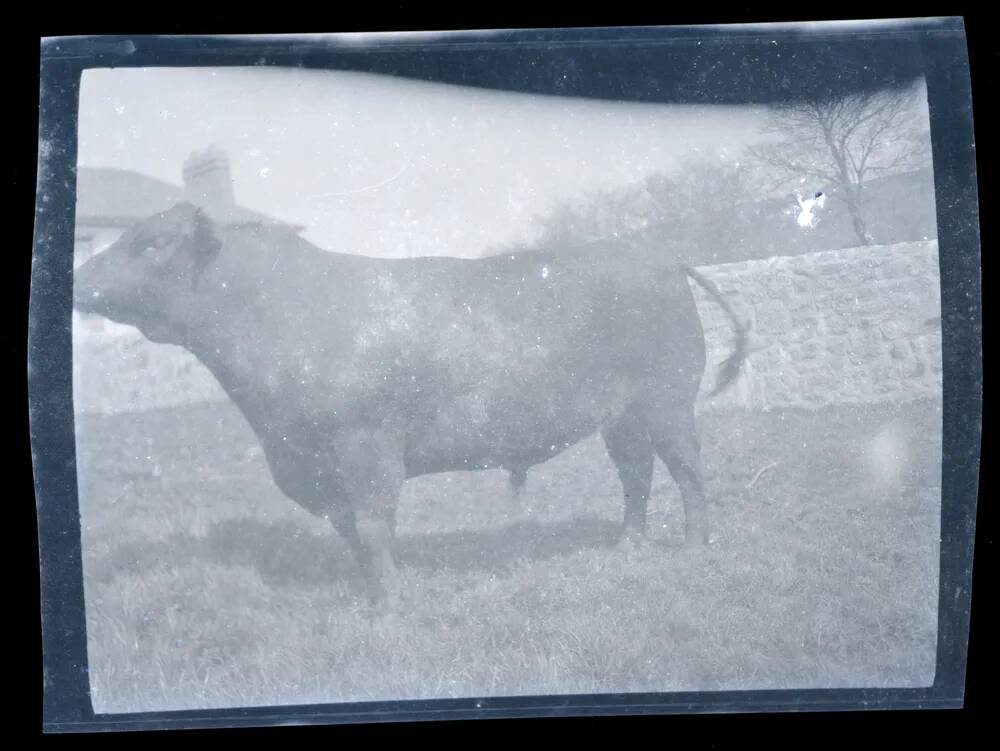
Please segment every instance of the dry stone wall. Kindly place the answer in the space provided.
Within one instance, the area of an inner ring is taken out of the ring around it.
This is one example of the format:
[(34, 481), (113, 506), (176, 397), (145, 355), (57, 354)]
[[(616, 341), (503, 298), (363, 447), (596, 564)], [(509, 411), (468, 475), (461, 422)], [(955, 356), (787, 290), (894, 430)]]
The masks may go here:
[[(736, 385), (708, 402), (703, 399), (701, 408), (739, 406), (760, 409), (782, 406), (820, 407), (830, 404), (902, 401), (941, 394), (941, 367), (940, 290), (937, 242), (930, 241), (883, 246), (863, 247), (705, 267), (703, 271), (716, 283), (740, 317), (751, 322), (751, 353)], [(710, 363), (720, 363), (731, 351), (732, 335), (728, 318), (700, 287), (693, 285), (705, 331)], [(714, 383), (715, 368), (710, 364), (701, 388), (703, 395)]]

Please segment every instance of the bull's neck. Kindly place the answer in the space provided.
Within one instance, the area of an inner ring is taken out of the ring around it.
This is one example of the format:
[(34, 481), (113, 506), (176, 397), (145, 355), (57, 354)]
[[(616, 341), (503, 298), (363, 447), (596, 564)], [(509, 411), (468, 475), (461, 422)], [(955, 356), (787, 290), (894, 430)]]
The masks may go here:
[[(274, 394), (274, 387), (280, 363), (294, 361), (294, 347), (301, 345), (310, 333), (289, 326), (285, 304), (299, 304), (294, 276), (285, 278), (272, 274), (277, 264), (293, 262), (272, 249), (267, 255), (240, 257), (233, 253), (222, 253), (216, 263), (207, 267), (198, 282), (191, 309), (182, 313), (187, 320), (184, 344), (211, 372), (252, 423), (263, 413)], [(316, 249), (317, 259), (309, 259), (297, 268), (326, 268), (326, 277), (337, 281), (337, 290), (357, 288), (352, 280), (358, 273), (357, 259)], [(339, 322), (323, 322), (326, 327)], [(260, 249), (250, 246), (251, 253)], [(312, 280), (300, 280), (304, 285)]]
[[(247, 333), (248, 321), (244, 312), (235, 308), (230, 311), (223, 309), (215, 309), (206, 316), (202, 326), (193, 326), (185, 346), (206, 366), (229, 396), (240, 408), (250, 422), (254, 423), (255, 410), (259, 408), (261, 394), (254, 384), (252, 362), (245, 349), (251, 343)], [(222, 319), (228, 312), (231, 316), (225, 326)]]

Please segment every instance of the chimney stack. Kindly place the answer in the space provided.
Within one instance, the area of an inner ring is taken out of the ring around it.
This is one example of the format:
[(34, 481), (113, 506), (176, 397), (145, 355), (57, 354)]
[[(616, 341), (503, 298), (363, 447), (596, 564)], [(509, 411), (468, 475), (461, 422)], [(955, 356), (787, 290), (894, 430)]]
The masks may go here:
[(188, 200), (211, 214), (225, 215), (234, 205), (234, 196), (233, 183), (229, 161), (225, 151), (215, 146), (211, 146), (203, 150), (193, 152), (183, 164), (183, 181)]

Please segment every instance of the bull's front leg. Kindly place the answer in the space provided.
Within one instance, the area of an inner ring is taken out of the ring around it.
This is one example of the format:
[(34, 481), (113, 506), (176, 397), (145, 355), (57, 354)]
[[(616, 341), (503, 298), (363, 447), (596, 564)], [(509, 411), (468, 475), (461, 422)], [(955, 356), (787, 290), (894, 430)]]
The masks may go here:
[(363, 574), (372, 605), (381, 610), (391, 609), (397, 600), (401, 589), (399, 575), (393, 553), (395, 518), (399, 495), (405, 476), (402, 440), (388, 430), (377, 428), (339, 431), (334, 440), (334, 451), (338, 465), (336, 472), (347, 506), (333, 516), (334, 524), (351, 545)]

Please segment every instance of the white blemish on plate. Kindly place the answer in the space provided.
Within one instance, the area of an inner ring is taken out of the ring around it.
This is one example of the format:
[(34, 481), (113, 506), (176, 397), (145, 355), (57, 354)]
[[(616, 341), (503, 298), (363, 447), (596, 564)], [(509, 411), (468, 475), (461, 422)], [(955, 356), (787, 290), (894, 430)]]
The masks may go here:
[(810, 198), (804, 199), (800, 196), (797, 196), (797, 201), (799, 208), (799, 212), (797, 218), (797, 222), (800, 227), (807, 228), (815, 227), (819, 220), (814, 212), (818, 209), (822, 209), (825, 204), (826, 196), (821, 192), (817, 192)]

